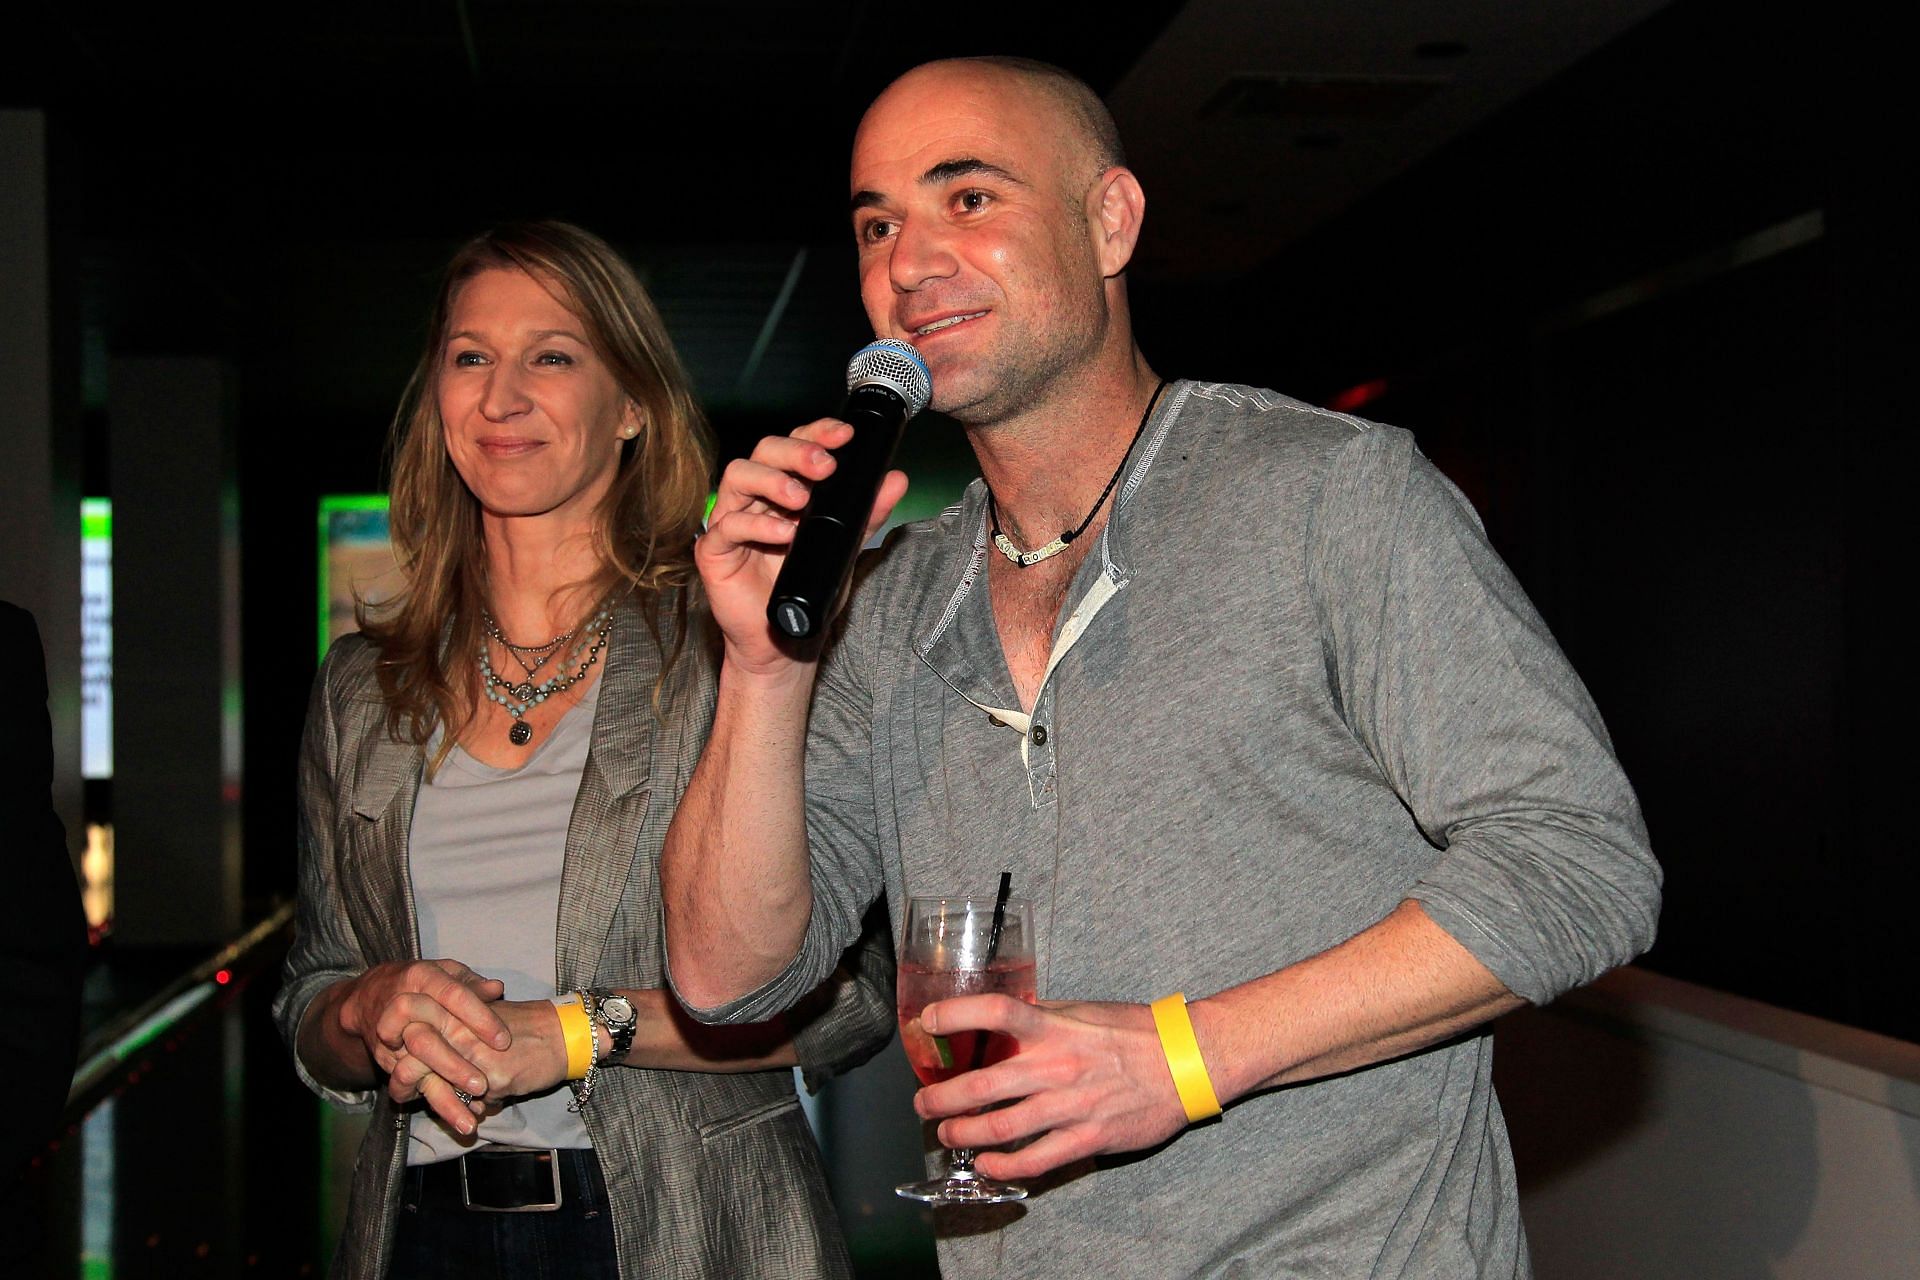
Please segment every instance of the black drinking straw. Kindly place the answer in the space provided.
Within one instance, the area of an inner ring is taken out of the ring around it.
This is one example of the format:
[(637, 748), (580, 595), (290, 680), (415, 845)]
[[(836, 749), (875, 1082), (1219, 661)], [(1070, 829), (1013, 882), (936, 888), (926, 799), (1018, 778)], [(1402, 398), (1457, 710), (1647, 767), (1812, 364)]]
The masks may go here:
[[(1010, 896), (1011, 882), (1011, 870), (1004, 870), (1000, 875), (986, 956), (983, 969), (990, 970), (996, 956), (1002, 933), (1007, 902)], [(979, 1033), (975, 1041), (972, 1068), (977, 1070), (983, 1065), (988, 1037), (986, 1033)]]

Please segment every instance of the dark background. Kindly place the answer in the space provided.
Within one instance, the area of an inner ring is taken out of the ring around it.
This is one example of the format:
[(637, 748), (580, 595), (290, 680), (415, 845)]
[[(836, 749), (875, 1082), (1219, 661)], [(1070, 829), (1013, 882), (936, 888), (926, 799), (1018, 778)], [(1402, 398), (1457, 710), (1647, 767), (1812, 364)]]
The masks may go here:
[[(1393, 56), (1364, 84), (1352, 60), (1265, 67), (1253, 51), (1269, 24), (1322, 22), (1331, 49), (1357, 37), (1308, 4), (969, 5), (957, 14), (847, 4), (470, 2), (233, 9), (75, 4), (15, 14), (0, 37), (0, 104), (48, 109), (57, 299), (90, 493), (112, 493), (104, 372), (121, 355), (214, 355), (232, 370), (242, 507), (247, 893), (257, 912), (292, 890), (292, 765), (311, 664), (315, 503), (321, 493), (377, 490), (385, 425), (418, 347), (438, 268), (461, 238), (500, 218), (559, 215), (602, 233), (631, 255), (661, 303), (729, 453), (831, 408), (843, 358), (864, 338), (844, 212), (846, 148), (859, 111), (888, 78), (925, 56), (1021, 52), (1073, 68), (1113, 100), (1150, 199), (1146, 237), (1131, 283), (1143, 348), (1162, 373), (1255, 383), (1406, 426), (1468, 493), (1594, 692), (1641, 794), (1669, 882), (1653, 969), (1908, 1039), (1920, 1039), (1903, 926), (1916, 887), (1895, 741), (1912, 701), (1896, 611), (1908, 581), (1893, 514), (1909, 483), (1890, 443), (1902, 435), (1911, 150), (1887, 41), (1831, 4), (1650, 3), (1475, 116), (1422, 135), (1421, 116), (1488, 89), (1474, 69), (1532, 26), (1623, 6), (1460, 5), (1473, 39), (1448, 28), (1445, 6), (1343, 5)], [(1247, 40), (1207, 50), (1180, 35), (1201, 10), (1244, 24)], [(917, 427), (926, 472), (962, 455), (950, 424)], [(1150, 91), (1167, 80), (1218, 87), (1195, 98)]]

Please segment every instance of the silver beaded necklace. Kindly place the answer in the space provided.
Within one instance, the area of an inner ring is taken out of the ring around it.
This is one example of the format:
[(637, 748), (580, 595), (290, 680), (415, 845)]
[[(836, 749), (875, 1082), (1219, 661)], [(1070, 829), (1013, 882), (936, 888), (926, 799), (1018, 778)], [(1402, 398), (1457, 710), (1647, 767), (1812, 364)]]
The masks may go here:
[[(577, 625), (546, 642), (536, 645), (519, 645), (507, 639), (495, 620), (483, 610), (482, 615), (483, 626), (488, 636), (501, 645), (531, 680), (546, 663), (559, 652), (562, 646), (572, 639), (578, 630)], [(530, 664), (527, 659), (530, 655), (535, 657)]]

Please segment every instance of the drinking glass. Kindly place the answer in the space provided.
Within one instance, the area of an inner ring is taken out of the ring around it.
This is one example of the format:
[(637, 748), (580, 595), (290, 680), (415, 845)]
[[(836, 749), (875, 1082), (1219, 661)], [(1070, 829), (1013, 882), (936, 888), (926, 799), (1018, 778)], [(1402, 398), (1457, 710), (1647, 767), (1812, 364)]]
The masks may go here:
[[(946, 1036), (933, 1036), (922, 1027), (919, 1014), (927, 1004), (959, 995), (1000, 992), (1032, 1003), (1037, 997), (1031, 906), (1025, 898), (1007, 898), (997, 944), (993, 942), (994, 895), (975, 897), (913, 897), (908, 901), (897, 983), (898, 1015), (903, 1046), (922, 1084), (933, 1084), (1010, 1057), (1018, 1047), (1013, 1038), (997, 1032), (960, 1031)], [(1026, 1188), (985, 1178), (974, 1170), (972, 1149), (952, 1149), (947, 1176), (898, 1186), (898, 1195), (936, 1205), (989, 1204), (1024, 1199)]]

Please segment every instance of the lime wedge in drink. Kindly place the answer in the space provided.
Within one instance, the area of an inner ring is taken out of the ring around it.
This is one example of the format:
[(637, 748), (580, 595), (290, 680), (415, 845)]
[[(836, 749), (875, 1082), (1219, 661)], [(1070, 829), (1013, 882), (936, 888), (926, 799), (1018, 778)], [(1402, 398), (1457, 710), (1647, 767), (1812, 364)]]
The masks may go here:
[(936, 1062), (941, 1069), (951, 1069), (956, 1063), (947, 1037), (927, 1033), (918, 1017), (914, 1017), (902, 1029), (902, 1037), (910, 1058), (925, 1063)]

